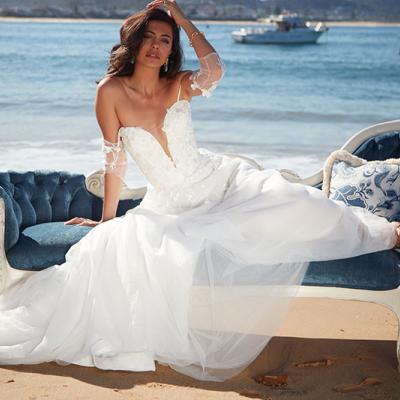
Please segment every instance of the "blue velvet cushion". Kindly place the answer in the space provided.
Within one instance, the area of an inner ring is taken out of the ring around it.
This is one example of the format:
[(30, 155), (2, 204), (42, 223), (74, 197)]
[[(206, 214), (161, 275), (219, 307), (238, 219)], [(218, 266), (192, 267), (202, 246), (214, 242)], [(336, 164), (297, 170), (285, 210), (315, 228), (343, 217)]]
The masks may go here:
[(301, 285), (338, 287), (358, 289), (377, 290), (388, 290), (397, 288), (400, 284), (400, 252), (393, 250), (387, 250), (345, 259), (315, 262), (311, 262)]
[(65, 255), (71, 246), (76, 243), (89, 232), (93, 228), (84, 226), (70, 225), (66, 225), (62, 222), (52, 222), (48, 223), (44, 223), (25, 228), (22, 232), (18, 241), (7, 253), (7, 258), (10, 265), (16, 269), (31, 270), (35, 271), (44, 269), (56, 264), (61, 264), (65, 262)]
[(331, 199), (343, 201), (347, 205), (365, 208), (375, 214), (386, 218), (391, 221), (400, 213), (400, 159), (391, 159), (383, 161), (367, 161), (361, 158), (355, 156), (343, 150), (332, 152), (324, 167), (324, 175), (323, 190)]

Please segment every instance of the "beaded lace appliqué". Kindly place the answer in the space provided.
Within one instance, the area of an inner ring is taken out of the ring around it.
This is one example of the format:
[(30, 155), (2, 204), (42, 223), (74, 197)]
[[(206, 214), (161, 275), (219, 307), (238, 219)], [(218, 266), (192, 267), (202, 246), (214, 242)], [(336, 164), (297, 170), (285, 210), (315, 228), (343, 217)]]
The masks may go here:
[(105, 173), (117, 175), (118, 177), (123, 178), (126, 172), (127, 163), (126, 152), (122, 140), (119, 139), (117, 143), (111, 142), (103, 138), (102, 145), (102, 151), (104, 156), (104, 160), (103, 169)]
[(191, 74), (189, 78), (192, 82), (191, 87), (194, 90), (199, 89), (204, 97), (210, 97), (212, 93), (216, 88), (218, 83), (224, 76), (225, 66), (222, 60), (216, 52), (213, 52), (203, 57), (199, 58), (200, 65), (200, 69), (195, 71)]
[(151, 134), (138, 127), (130, 127), (122, 128), (121, 133), (126, 148), (149, 183), (147, 193), (141, 204), (145, 206), (161, 212), (190, 208), (204, 201), (205, 197), (210, 198), (207, 192), (210, 182), (205, 180), (210, 176), (217, 167), (218, 161), (206, 154), (200, 153), (194, 137), (189, 102), (185, 100), (177, 101), (169, 110), (165, 118), (164, 129), (168, 139), (168, 144), (177, 167), (174, 167), (162, 148), (151, 136)]

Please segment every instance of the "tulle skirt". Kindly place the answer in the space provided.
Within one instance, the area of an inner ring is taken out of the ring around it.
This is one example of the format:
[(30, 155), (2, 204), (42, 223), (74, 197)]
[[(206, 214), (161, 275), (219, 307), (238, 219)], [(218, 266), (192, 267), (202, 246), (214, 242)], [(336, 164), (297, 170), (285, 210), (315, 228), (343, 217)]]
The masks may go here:
[(55, 361), (61, 364), (70, 363), (110, 370), (144, 371), (155, 370), (155, 360), (198, 379), (211, 380), (224, 380), (240, 372), (259, 354), (282, 323), (301, 284), (310, 261), (344, 258), (394, 247), (394, 228), (386, 220), (359, 208), (347, 207), (342, 203), (327, 199), (318, 189), (288, 182), (276, 170), (256, 170), (245, 161), (215, 154), (221, 160), (218, 172), (197, 192), (203, 194), (177, 212), (163, 211), (151, 205), (155, 192), (150, 190), (141, 205), (116, 218), (98, 225), (68, 251), (65, 263), (35, 273), (0, 295), (0, 364), (30, 364)]

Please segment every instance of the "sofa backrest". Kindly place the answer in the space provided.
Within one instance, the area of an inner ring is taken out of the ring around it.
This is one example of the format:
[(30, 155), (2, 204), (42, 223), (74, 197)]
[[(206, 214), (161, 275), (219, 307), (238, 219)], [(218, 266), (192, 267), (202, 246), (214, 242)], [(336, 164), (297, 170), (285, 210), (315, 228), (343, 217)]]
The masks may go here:
[[(17, 243), (21, 230), (29, 226), (49, 222), (65, 221), (76, 216), (93, 219), (100, 220), (102, 213), (103, 200), (86, 190), (85, 175), (60, 171), (34, 170), (36, 171), (18, 172), (12, 171), (0, 172), (0, 196), (3, 200), (5, 205), (5, 252)], [(130, 209), (140, 204), (140, 200), (126, 199), (119, 202), (116, 215), (121, 217)]]
[(15, 215), (20, 229), (37, 224), (47, 222), (64, 221), (75, 215), (79, 215), (87, 218), (92, 218), (92, 205), (94, 196), (87, 191), (85, 185), (85, 179), (84, 175), (65, 172), (45, 171), (36, 171), (20, 172), (9, 171), (0, 173), (0, 185), (11, 198)]
[(371, 138), (367, 140), (358, 147), (353, 153), (355, 155), (369, 161), (376, 160), (385, 160), (391, 158), (400, 158), (400, 131), (390, 131), (375, 137)]
[[(351, 150), (345, 147), (345, 149), (355, 155), (368, 161), (379, 160), (384, 160), (392, 158), (400, 158), (400, 130), (391, 130), (385, 132), (379, 133), (375, 136), (364, 140), (361, 144)], [(313, 186), (321, 190), (322, 186), (322, 177), (323, 179), (322, 169), (315, 174), (307, 178), (303, 179), (303, 183)]]

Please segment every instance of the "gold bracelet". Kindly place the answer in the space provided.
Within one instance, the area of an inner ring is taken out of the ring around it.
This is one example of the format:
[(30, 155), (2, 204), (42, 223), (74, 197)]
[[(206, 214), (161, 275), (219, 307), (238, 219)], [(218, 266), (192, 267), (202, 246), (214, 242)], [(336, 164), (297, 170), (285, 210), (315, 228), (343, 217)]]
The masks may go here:
[(193, 39), (198, 35), (202, 35), (204, 38), (204, 32), (200, 31), (197, 30), (197, 31), (192, 32), (191, 37), (189, 40), (189, 43), (190, 47), (193, 47)]

